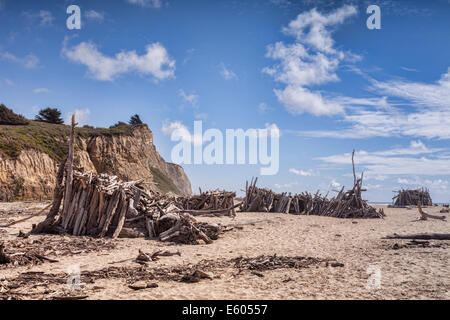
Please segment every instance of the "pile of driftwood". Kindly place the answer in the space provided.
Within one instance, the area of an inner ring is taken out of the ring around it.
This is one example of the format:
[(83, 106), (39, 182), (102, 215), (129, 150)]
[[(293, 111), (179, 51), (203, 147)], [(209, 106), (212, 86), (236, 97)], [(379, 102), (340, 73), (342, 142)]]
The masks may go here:
[(266, 188), (262, 189), (256, 187), (257, 178), (251, 181), (249, 185), (247, 180), (246, 187), (246, 196), (241, 205), (241, 211), (254, 212), (272, 212), (311, 215), (316, 215), (343, 218), (380, 218), (384, 217), (384, 213), (383, 209), (377, 210), (362, 199), (362, 192), (366, 190), (362, 186), (363, 175), (357, 179), (355, 172), (353, 159), (354, 155), (353, 150), (352, 160), (353, 164), (354, 184), (352, 190), (344, 191), (344, 186), (335, 197), (328, 199), (327, 195), (321, 196), (318, 191), (313, 195), (307, 192), (300, 194), (296, 194), (286, 193), (278, 194)]
[[(74, 172), (70, 199), (64, 205), (57, 220), (54, 217), (52, 223), (45, 225), (45, 232), (66, 233), (78, 236), (113, 237), (141, 237), (158, 238), (162, 241), (171, 241), (183, 243), (194, 243), (200, 239), (208, 243), (217, 238), (221, 228), (217, 225), (198, 222), (189, 212), (193, 210), (183, 210), (182, 203), (189, 203), (189, 198), (181, 198), (171, 197), (141, 188), (140, 181), (122, 182), (115, 176), (110, 176), (106, 174), (96, 175), (89, 173)], [(34, 233), (43, 228), (42, 224), (35, 227)], [(199, 213), (207, 213), (210, 211), (195, 211)]]
[(377, 210), (369, 205), (361, 197), (361, 191), (360, 184), (356, 184), (352, 190), (344, 191), (343, 187), (336, 197), (329, 199), (327, 195), (323, 196), (318, 192), (314, 195), (307, 192), (299, 194), (276, 193), (266, 188), (263, 189), (256, 187), (257, 178), (248, 185), (247, 181), (246, 195), (241, 206), (241, 211), (254, 212), (270, 212), (287, 213), (301, 215), (316, 215), (343, 218), (380, 218), (384, 217), (383, 209)]
[(393, 198), (393, 207), (404, 207), (412, 205), (416, 207), (420, 201), (423, 206), (432, 206), (433, 204), (428, 190), (423, 188), (422, 189), (410, 190), (411, 189), (397, 191), (398, 194)]
[(236, 196), (236, 192), (220, 191), (218, 190), (214, 191), (210, 191), (202, 192), (200, 188), (200, 195), (194, 195), (189, 197), (177, 198), (177, 203), (185, 210), (202, 211), (204, 212), (209, 211), (212, 213), (220, 213), (225, 214), (231, 216), (235, 216), (235, 210), (234, 199)]
[[(110, 176), (106, 174), (97, 175), (73, 171), (73, 145), (75, 122), (72, 117), (72, 127), (69, 144), (69, 153), (67, 159), (61, 163), (57, 176), (53, 203), (47, 218), (33, 229), (32, 233), (63, 233), (78, 236), (86, 235), (100, 237), (109, 236), (113, 238), (122, 237), (141, 237), (158, 238), (162, 241), (171, 241), (185, 243), (194, 243), (200, 239), (207, 243), (216, 238), (221, 229), (218, 225), (198, 222), (192, 215), (216, 214), (233, 214), (235, 208), (233, 204), (235, 193), (225, 192), (205, 192), (198, 196), (184, 198), (180, 197), (171, 197), (154, 192), (146, 190), (141, 186), (142, 181), (121, 182), (116, 176)], [(197, 210), (207, 208), (212, 210)]]

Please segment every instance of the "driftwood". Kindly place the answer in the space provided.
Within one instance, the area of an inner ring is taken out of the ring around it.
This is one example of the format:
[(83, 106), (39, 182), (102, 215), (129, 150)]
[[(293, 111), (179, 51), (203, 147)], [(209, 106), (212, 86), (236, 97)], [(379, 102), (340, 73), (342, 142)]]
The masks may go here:
[(383, 239), (406, 239), (427, 240), (450, 240), (450, 234), (429, 233), (422, 233), (424, 234), (419, 234), (401, 235), (395, 234), (387, 236)]
[[(356, 173), (354, 173), (355, 184), (351, 190), (344, 191), (344, 186), (335, 197), (328, 199), (327, 195), (323, 196), (318, 191), (313, 195), (307, 192), (299, 194), (284, 193), (278, 194), (267, 188), (262, 189), (256, 187), (257, 178), (246, 184), (246, 195), (241, 206), (241, 211), (252, 212), (270, 212), (287, 213), (301, 215), (316, 215), (343, 218), (384, 218), (384, 213), (383, 209), (377, 210), (362, 199), (362, 192), (367, 190), (362, 189), (363, 173), (360, 178), (356, 178)], [(353, 150), (352, 158), (353, 168), (353, 172), (355, 172), (353, 159), (354, 155)]]
[[(68, 208), (64, 217), (64, 209), (59, 219), (55, 222), (55, 216), (49, 214), (44, 222), (34, 229), (50, 233), (66, 233), (78, 236), (90, 235), (88, 236), (120, 238), (126, 237), (131, 238), (141, 237), (156, 238), (162, 241), (168, 241), (184, 243), (196, 243), (200, 240), (206, 243), (211, 243), (222, 229), (217, 225), (198, 222), (192, 215), (219, 215), (223, 214), (232, 215), (236, 206), (234, 202), (235, 193), (224, 191), (209, 191), (190, 197), (174, 197), (143, 189), (141, 181), (122, 182), (115, 176), (110, 176), (106, 174), (96, 175), (74, 171), (70, 199), (66, 204)], [(65, 190), (60, 185), (58, 190)]]
[(433, 205), (431, 197), (427, 189), (421, 188), (423, 189), (409, 190), (403, 190), (397, 191), (397, 195), (393, 197), (393, 205), (390, 207), (400, 207), (413, 206), (417, 206), (419, 202), (424, 206), (431, 206)]
[(423, 211), (422, 208), (422, 206), (420, 200), (417, 204), (418, 208), (418, 210), (420, 214), (421, 215), (420, 220), (427, 220), (429, 218), (433, 219), (437, 219), (445, 221), (446, 219), (446, 217), (444, 216), (438, 216), (429, 214)]
[(67, 225), (66, 220), (69, 213), (69, 206), (72, 193), (73, 168), (74, 152), (74, 134), (76, 125), (75, 118), (75, 113), (71, 119), (71, 128), (69, 142), (69, 147), (67, 161), (67, 170), (65, 188), (65, 193), (63, 206), (62, 219), (65, 226)]

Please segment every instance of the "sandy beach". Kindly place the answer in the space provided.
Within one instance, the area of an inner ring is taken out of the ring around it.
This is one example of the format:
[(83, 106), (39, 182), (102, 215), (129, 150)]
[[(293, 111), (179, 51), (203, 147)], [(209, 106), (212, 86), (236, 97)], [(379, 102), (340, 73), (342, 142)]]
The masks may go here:
[[(24, 266), (0, 266), (0, 298), (27, 299), (49, 299), (60, 296), (76, 296), (88, 299), (450, 299), (450, 276), (449, 271), (450, 241), (429, 241), (414, 243), (409, 240), (381, 239), (393, 233), (404, 234), (431, 232), (449, 233), (449, 223), (437, 220), (417, 221), (418, 214), (416, 209), (398, 209), (384, 207), (386, 219), (341, 219), (316, 216), (304, 216), (268, 213), (238, 213), (236, 218), (222, 217), (208, 217), (198, 219), (233, 227), (211, 244), (187, 245), (169, 244), (147, 239), (100, 239), (52, 235), (32, 235), (25, 239), (17, 236), (20, 231), (28, 232), (32, 224), (40, 221), (45, 217), (39, 216), (8, 228), (0, 228), (0, 234), (7, 250), (19, 250), (23, 248), (42, 248), (50, 244), (45, 256), (58, 261)], [(236, 258), (253, 258), (261, 255), (265, 256), (315, 258), (314, 263), (299, 267), (279, 266), (268, 270), (264, 269), (253, 270), (236, 268)], [(25, 217), (31, 212), (37, 212), (45, 203), (0, 204), (0, 225)], [(143, 266), (135, 262), (139, 249), (149, 254), (158, 250), (173, 252), (179, 251), (179, 255), (164, 256)], [(194, 269), (205, 271), (211, 278), (206, 278), (194, 283), (179, 281), (180, 275)], [(70, 271), (78, 266), (81, 273), (81, 285), (79, 289), (69, 289), (66, 283)], [(140, 290), (131, 289), (129, 285), (141, 280), (150, 281), (153, 287)], [(375, 288), (368, 285), (375, 269), (380, 271), (380, 286)], [(428, 207), (427, 212), (438, 213), (441, 207)], [(18, 205), (23, 208), (23, 213), (12, 213)], [(109, 275), (105, 268), (112, 268), (116, 270)], [(117, 270), (124, 270), (123, 275), (117, 275)], [(89, 279), (83, 276), (91, 272)], [(57, 284), (52, 279), (60, 279)]]

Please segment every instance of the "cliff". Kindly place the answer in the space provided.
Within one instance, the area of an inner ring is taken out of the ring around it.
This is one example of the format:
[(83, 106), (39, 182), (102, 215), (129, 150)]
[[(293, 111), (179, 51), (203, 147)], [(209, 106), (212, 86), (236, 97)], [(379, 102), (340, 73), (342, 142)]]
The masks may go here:
[[(160, 191), (164, 193), (171, 192), (178, 194), (191, 194), (191, 188), (189, 180), (184, 172), (183, 168), (178, 165), (165, 162), (156, 149), (153, 143), (153, 135), (146, 125), (130, 126), (126, 125), (110, 129), (77, 128), (76, 135), (75, 158), (75, 167), (81, 170), (115, 175), (124, 180), (136, 180), (141, 179), (145, 181), (147, 188)], [(66, 153), (69, 130), (68, 126), (30, 121), (30, 125), (16, 126), (0, 126), (0, 201), (46, 199), (52, 197), (55, 180), (55, 174), (59, 163)]]

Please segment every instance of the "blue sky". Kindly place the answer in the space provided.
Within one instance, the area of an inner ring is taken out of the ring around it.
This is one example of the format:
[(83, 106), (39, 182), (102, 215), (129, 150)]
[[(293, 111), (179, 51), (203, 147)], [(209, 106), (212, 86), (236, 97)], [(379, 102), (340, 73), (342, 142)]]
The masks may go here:
[[(277, 175), (260, 177), (260, 185), (279, 191), (326, 191), (352, 185), (351, 150), (356, 149), (357, 172), (364, 171), (367, 200), (390, 201), (393, 189), (423, 186), (430, 188), (434, 201), (444, 202), (450, 199), (450, 60), (450, 1), (300, 1), (288, 0), (220, 1), (134, 0), (100, 1), (22, 1), (0, 0), (0, 101), (31, 119), (41, 107), (58, 106), (65, 116), (76, 111), (80, 123), (106, 127), (118, 121), (125, 121), (138, 112), (154, 133), (156, 146), (166, 160), (170, 160), (171, 149), (176, 144), (170, 140), (171, 128), (182, 127), (192, 131), (194, 120), (203, 120), (204, 129), (264, 128), (269, 125), (280, 128), (280, 168)], [(246, 179), (259, 175), (260, 165), (185, 165), (194, 190), (213, 188), (242, 189)], [(66, 9), (71, 3), (81, 7), (82, 30), (68, 30)], [(366, 8), (373, 3), (381, 8), (381, 30), (368, 30)]]

